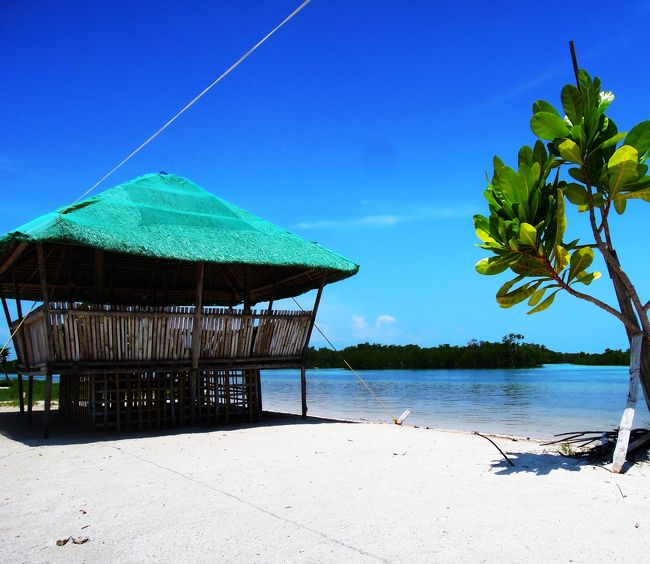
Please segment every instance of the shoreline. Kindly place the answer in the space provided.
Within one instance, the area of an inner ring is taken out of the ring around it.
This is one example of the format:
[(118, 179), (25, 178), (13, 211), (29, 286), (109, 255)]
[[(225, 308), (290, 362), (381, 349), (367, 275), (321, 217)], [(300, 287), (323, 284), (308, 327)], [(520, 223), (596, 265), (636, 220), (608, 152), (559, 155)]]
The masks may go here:
[[(327, 422), (332, 423), (370, 425), (381, 425), (417, 429), (436, 432), (466, 435), (475, 435), (476, 431), (452, 428), (417, 425), (406, 423), (399, 425), (386, 421), (363, 419), (346, 418), (334, 416), (314, 415), (307, 415), (306, 422)], [(536, 444), (542, 444), (544, 439), (511, 434), (481, 431), (481, 434), (491, 437), (517, 442), (530, 442)], [(304, 421), (300, 414), (286, 411), (263, 411), (262, 420), (258, 423), (263, 425), (266, 417), (270, 425), (274, 419), (293, 419)], [(207, 426), (189, 427), (175, 427), (166, 429), (152, 430), (150, 432), (157, 435), (163, 432), (192, 432), (195, 428), (204, 431), (218, 431), (222, 426)], [(19, 413), (19, 407), (7, 404), (0, 403), (0, 413)], [(36, 401), (33, 407), (33, 414), (38, 417), (43, 412), (44, 401)], [(107, 434), (100, 431), (88, 431), (80, 427), (78, 432), (86, 433)], [(59, 404), (52, 400), (52, 407), (56, 408)], [(229, 424), (222, 427), (236, 427), (236, 424)], [(58, 417), (58, 413), (54, 412), (52, 417)], [(125, 436), (129, 437), (129, 432), (123, 432)], [(107, 433), (111, 435), (118, 433)], [(139, 433), (137, 430), (132, 433)], [(248, 425), (243, 422), (243, 426)], [(0, 435), (2, 430), (0, 427)]]

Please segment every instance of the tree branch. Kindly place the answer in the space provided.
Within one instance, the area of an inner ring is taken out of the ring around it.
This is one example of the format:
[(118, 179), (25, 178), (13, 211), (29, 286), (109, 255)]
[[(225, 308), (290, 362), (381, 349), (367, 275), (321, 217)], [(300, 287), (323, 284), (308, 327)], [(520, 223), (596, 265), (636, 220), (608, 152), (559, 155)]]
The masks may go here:
[(539, 258), (540, 261), (553, 279), (559, 286), (573, 296), (593, 304), (614, 316), (633, 332), (638, 332), (638, 327), (623, 315), (622, 313), (611, 306), (592, 296), (578, 291), (573, 288), (561, 278), (546, 258)]
[[(607, 245), (603, 240), (600, 231), (596, 224), (595, 212), (593, 201), (592, 185), (590, 183), (586, 185), (589, 195), (589, 212), (590, 222), (596, 243), (598, 249), (605, 260), (610, 271), (610, 275), (613, 273), (618, 279), (624, 287), (627, 297), (631, 300), (642, 327), (646, 334), (650, 333), (650, 324), (647, 313), (642, 305), (635, 288), (621, 267), (620, 263), (613, 253), (613, 249), (611, 239), (611, 235), (607, 219), (607, 214), (601, 210), (602, 218), (601, 228), (604, 228)], [(635, 330), (639, 330), (637, 325)]]

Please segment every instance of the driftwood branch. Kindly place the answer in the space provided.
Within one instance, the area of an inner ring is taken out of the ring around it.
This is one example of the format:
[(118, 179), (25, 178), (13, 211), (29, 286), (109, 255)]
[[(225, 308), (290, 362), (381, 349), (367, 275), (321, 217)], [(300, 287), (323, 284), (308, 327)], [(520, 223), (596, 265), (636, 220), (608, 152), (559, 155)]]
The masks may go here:
[(489, 441), (501, 454), (510, 465), (511, 466), (515, 466), (515, 465), (508, 457), (493, 440), (486, 436), (482, 434), (475, 431), (474, 430), (474, 434), (479, 436)]

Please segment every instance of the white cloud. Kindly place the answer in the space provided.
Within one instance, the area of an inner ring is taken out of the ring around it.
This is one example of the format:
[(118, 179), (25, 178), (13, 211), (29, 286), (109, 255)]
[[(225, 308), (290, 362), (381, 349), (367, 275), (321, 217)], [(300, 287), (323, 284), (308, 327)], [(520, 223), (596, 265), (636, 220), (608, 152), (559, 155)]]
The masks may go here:
[(476, 211), (467, 207), (420, 207), (398, 214), (387, 214), (367, 215), (355, 218), (341, 219), (326, 219), (300, 222), (295, 226), (299, 229), (354, 229), (377, 228), (389, 228), (400, 224), (437, 219), (454, 219), (471, 217)]
[(396, 322), (397, 320), (396, 318), (390, 315), (383, 314), (383, 315), (378, 316), (376, 321), (375, 324), (377, 327), (387, 326), (392, 324)]
[(381, 341), (391, 338), (395, 333), (395, 325), (397, 322), (397, 318), (391, 315), (385, 314), (380, 315), (370, 324), (363, 315), (352, 314), (352, 330), (353, 336), (357, 339), (369, 339)]
[(368, 324), (363, 316), (352, 314), (352, 326), (355, 331), (363, 331), (368, 328)]

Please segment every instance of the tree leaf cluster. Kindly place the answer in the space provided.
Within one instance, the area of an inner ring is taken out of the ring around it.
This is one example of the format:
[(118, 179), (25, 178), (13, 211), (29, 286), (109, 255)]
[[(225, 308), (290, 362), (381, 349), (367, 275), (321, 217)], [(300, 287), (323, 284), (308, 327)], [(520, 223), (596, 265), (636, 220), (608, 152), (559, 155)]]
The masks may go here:
[(620, 214), (624, 212), (628, 199), (650, 200), (650, 178), (646, 162), (650, 148), (650, 121), (643, 121), (626, 133), (620, 132), (612, 119), (606, 116), (605, 112), (614, 99), (613, 93), (602, 90), (600, 80), (581, 70), (578, 75), (578, 85), (565, 84), (561, 92), (562, 115), (550, 102), (539, 100), (533, 104), (530, 128), (537, 138), (532, 146), (524, 145), (519, 149), (516, 168), (509, 167), (498, 157), (494, 157), (492, 174), (484, 194), (489, 210), (489, 216), (474, 215), (475, 233), (481, 241), (480, 247), (490, 252), (490, 256), (479, 261), (475, 268), (480, 274), (493, 275), (509, 270), (516, 276), (501, 286), (496, 295), (499, 306), (506, 308), (527, 301), (530, 314), (542, 311), (552, 304), (558, 291), (566, 290), (575, 285), (588, 285), (601, 274), (589, 270), (594, 259), (593, 244), (581, 245), (567, 236), (566, 204), (575, 205), (579, 211), (599, 209), (606, 214), (611, 206)]

